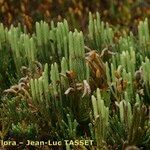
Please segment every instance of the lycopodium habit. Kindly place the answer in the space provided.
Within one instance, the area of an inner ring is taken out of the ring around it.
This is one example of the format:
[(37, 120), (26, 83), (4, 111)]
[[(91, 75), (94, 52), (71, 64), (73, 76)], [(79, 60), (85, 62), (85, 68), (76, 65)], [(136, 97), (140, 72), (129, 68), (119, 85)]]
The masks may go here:
[[(0, 109), (0, 136), (2, 140), (14, 139), (17, 141), (23, 140), (24, 142), (29, 139), (36, 140), (62, 140), (89, 139), (94, 140), (93, 145), (86, 146), (84, 145), (64, 145), (63, 148), (70, 149), (121, 149), (125, 150), (132, 149), (148, 149), (150, 146), (150, 115), (149, 111), (150, 97), (150, 73), (149, 69), (150, 63), (150, 53), (148, 48), (150, 37), (148, 19), (140, 22), (138, 28), (138, 36), (135, 36), (132, 32), (128, 33), (124, 31), (117, 37), (117, 28), (101, 21), (99, 13), (97, 13), (95, 18), (93, 14), (89, 13), (89, 20), (88, 29), (86, 33), (76, 30), (70, 31), (67, 21), (59, 22), (55, 25), (53, 21), (49, 24), (43, 21), (35, 23), (35, 33), (29, 34), (22, 29), (21, 26), (15, 27), (11, 25), (11, 29), (5, 28), (3, 24), (0, 25), (0, 54), (1, 62), (0, 80), (8, 84), (0, 86), (2, 92), (1, 96)], [(14, 67), (9, 67), (10, 63), (9, 60), (4, 58), (8, 53)], [(27, 147), (23, 144), (22, 148)]]

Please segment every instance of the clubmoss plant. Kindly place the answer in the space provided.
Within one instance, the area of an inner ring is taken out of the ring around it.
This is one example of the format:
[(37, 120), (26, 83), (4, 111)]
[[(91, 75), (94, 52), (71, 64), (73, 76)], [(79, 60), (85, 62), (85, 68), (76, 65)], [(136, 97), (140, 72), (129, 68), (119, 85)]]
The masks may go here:
[[(140, 22), (138, 28), (138, 35), (135, 35), (131, 32), (122, 31), (120, 37), (116, 37), (117, 28), (115, 26), (111, 27), (100, 19), (100, 14), (96, 12), (96, 19), (93, 14), (89, 13), (89, 17), (88, 34), (84, 33), (75, 29), (71, 31), (67, 21), (65, 20), (56, 24), (53, 21), (49, 24), (43, 21), (35, 23), (35, 33), (30, 34), (19, 25), (17, 27), (11, 26), (9, 29), (0, 24), (0, 82), (3, 81), (0, 87), (1, 96), (0, 97), (0, 138), (5, 140), (14, 139), (17, 141), (23, 140), (24, 142), (29, 139), (36, 140), (75, 140), (94, 140), (93, 145), (64, 145), (58, 148), (75, 149), (126, 149), (129, 147), (136, 147), (147, 150), (150, 146), (150, 114), (149, 110), (150, 94), (150, 76), (149, 65), (150, 67), (149, 49), (148, 45), (150, 36), (148, 18)], [(21, 148), (25, 148), (24, 144)]]

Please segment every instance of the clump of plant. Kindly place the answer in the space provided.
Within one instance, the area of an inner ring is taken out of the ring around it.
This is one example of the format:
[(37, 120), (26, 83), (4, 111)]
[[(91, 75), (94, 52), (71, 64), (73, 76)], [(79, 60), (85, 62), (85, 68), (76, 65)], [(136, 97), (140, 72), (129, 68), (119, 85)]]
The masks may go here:
[[(11, 68), (8, 67), (6, 77), (5, 76), (5, 71), (1, 72), (1, 77), (6, 80), (8, 85), (2, 87), (1, 108), (0, 135), (1, 139), (14, 139), (17, 141), (23, 140), (25, 143), (27, 139), (35, 140), (45, 140), (49, 139), (54, 140), (89, 139), (94, 140), (93, 145), (85, 146), (77, 145), (63, 145), (68, 149), (129, 149), (133, 148), (138, 149), (142, 148), (147, 150), (150, 146), (150, 120), (149, 112), (150, 96), (149, 92), (150, 88), (150, 78), (149, 74), (150, 58), (149, 46), (150, 36), (148, 19), (141, 21), (138, 27), (138, 35), (135, 36), (132, 32), (128, 33), (124, 32), (118, 37), (116, 37), (116, 31), (110, 27), (109, 23), (104, 23), (101, 19), (99, 13), (96, 13), (96, 18), (89, 12), (89, 20), (88, 31), (86, 35), (76, 29), (70, 31), (67, 20), (55, 24), (52, 20), (50, 25), (42, 21), (35, 24), (36, 31), (32, 35), (27, 33), (21, 26), (16, 27), (12, 26), (9, 30), (1, 24), (0, 29), (1, 33), (0, 40), (0, 50), (5, 56), (9, 53), (11, 60)], [(10, 63), (6, 58), (5, 65), (9, 67)], [(22, 145), (22, 148), (27, 148), (26, 145)], [(4, 71), (6, 68), (2, 68)]]

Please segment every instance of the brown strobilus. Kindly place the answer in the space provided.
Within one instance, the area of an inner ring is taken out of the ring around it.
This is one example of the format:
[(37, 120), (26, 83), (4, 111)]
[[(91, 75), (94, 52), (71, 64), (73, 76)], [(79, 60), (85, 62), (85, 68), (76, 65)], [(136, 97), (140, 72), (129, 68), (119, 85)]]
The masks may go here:
[(66, 96), (67, 95), (72, 92), (83, 91), (82, 97), (83, 97), (88, 94), (88, 96), (91, 92), (90, 86), (88, 82), (85, 80), (83, 80), (83, 83), (76, 82), (76, 73), (73, 71), (71, 70), (66, 72), (66, 76), (68, 79), (70, 87), (65, 91)]
[(96, 50), (92, 50), (86, 46), (85, 45), (85, 49), (89, 51), (89, 52), (86, 53), (86, 60), (90, 69), (91, 69), (92, 79), (92, 84), (97, 88), (99, 88), (103, 90), (107, 90), (108, 87), (106, 73), (106, 69), (105, 64), (102, 59), (104, 55), (109, 54), (109, 55), (113, 55), (114, 53), (105, 48), (105, 49), (102, 50), (101, 54), (99, 54)]

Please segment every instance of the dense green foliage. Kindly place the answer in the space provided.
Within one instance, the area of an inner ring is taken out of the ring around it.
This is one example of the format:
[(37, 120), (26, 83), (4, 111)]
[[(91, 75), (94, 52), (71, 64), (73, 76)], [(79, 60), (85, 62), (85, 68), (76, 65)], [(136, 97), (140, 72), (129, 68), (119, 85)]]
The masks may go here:
[[(95, 17), (89, 12), (88, 34), (84, 34), (76, 29), (70, 31), (67, 21), (58, 22), (56, 26), (52, 20), (50, 26), (45, 22), (36, 22), (35, 27), (35, 33), (30, 34), (23, 28), (19, 25), (17, 27), (11, 26), (9, 29), (0, 24), (0, 92), (1, 96), (0, 107), (0, 139), (14, 139), (17, 141), (25, 141), (29, 139), (34, 140), (45, 140), (49, 139), (53, 140), (76, 139), (89, 139), (94, 140), (94, 144), (88, 147), (84, 146), (66, 146), (67, 150), (74, 149), (128, 149), (132, 146), (147, 149), (150, 147), (150, 114), (149, 110), (150, 98), (150, 34), (148, 20), (147, 18), (139, 23), (138, 28), (138, 34), (134, 35), (131, 31), (128, 35), (124, 30), (118, 38), (116, 35), (118, 31), (115, 27), (111, 28), (108, 23), (104, 23), (100, 18), (99, 13), (96, 13)], [(26, 147), (23, 144), (22, 149)], [(41, 149), (46, 149), (46, 146)]]

